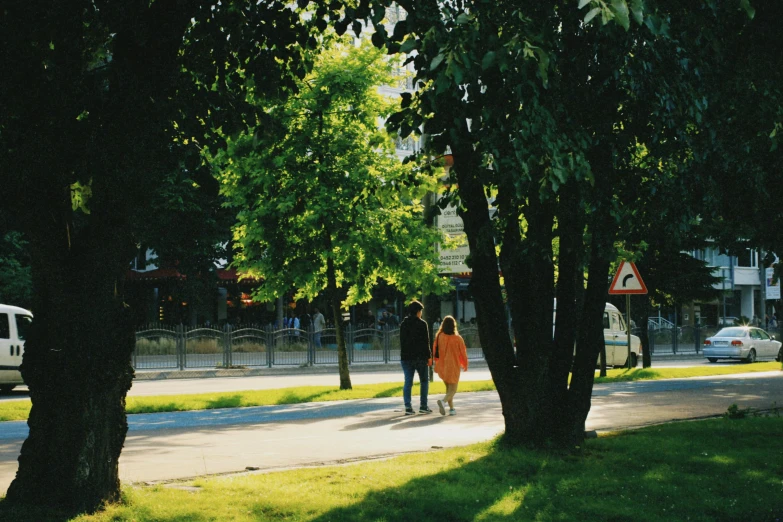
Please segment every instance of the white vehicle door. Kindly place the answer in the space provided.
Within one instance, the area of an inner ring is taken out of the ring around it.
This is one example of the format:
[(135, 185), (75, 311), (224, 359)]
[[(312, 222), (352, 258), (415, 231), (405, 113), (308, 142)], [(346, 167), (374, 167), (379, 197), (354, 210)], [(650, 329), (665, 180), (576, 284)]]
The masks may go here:
[(24, 352), (24, 345), (27, 334), (32, 323), (32, 317), (24, 314), (15, 314), (16, 337), (17, 337), (19, 348), (17, 356), (17, 365), (21, 365)]
[(769, 336), (762, 329), (757, 329), (756, 332), (758, 333), (759, 339), (758, 344), (762, 345), (761, 346), (758, 355), (765, 358), (769, 357), (773, 357), (773, 358), (777, 355), (774, 350), (773, 344)]
[(613, 360), (612, 364), (616, 366), (624, 364), (627, 358), (627, 335), (624, 330), (623, 323), (621, 316), (617, 311), (612, 311), (610, 315), (611, 317), (611, 326), (613, 334)]
[(0, 315), (0, 369), (5, 369), (5, 367), (10, 365), (11, 333), (11, 328), (10, 326), (11, 314), (3, 312)]

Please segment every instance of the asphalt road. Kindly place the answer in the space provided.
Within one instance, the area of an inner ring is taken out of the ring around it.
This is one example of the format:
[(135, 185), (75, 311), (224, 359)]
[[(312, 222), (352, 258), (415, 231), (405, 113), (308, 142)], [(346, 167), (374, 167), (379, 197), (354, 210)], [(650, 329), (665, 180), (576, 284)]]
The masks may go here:
[[(129, 416), (130, 428), (120, 463), (121, 480), (128, 482), (150, 482), (214, 474), (240, 472), (249, 468), (267, 470), (380, 458), (397, 454), (429, 450), (434, 447), (453, 447), (491, 439), (503, 431), (503, 420), (499, 400), (495, 392), (456, 394), (457, 416), (423, 415), (403, 416), (400, 398), (378, 399)], [(783, 404), (783, 373), (779, 371), (723, 377), (608, 384), (596, 386), (586, 428), (602, 431), (637, 427), (664, 422), (722, 414), (731, 404), (761, 409)], [(16, 459), (27, 431), (25, 422), (0, 422), (0, 491), (6, 491), (17, 469)], [(479, 376), (479, 371), (465, 374)]]
[[(293, 368), (288, 371), (245, 377), (180, 378), (184, 375), (198, 375), (193, 371), (181, 372), (177, 370), (167, 372), (168, 378), (147, 380), (137, 378), (129, 392), (130, 396), (187, 394), (262, 389), (274, 389), (296, 386), (327, 386), (340, 384), (335, 368), (320, 373), (300, 372)], [(367, 371), (359, 365), (351, 368), (351, 380), (354, 385), (374, 383), (402, 382), (402, 372), (397, 364), (373, 365), (373, 371)], [(701, 366), (710, 364), (705, 358), (697, 356), (679, 356), (653, 359), (653, 367), (686, 367)], [(472, 363), (470, 371), (462, 375), (462, 380), (487, 380), (491, 378), (485, 362)], [(18, 386), (13, 392), (0, 395), (0, 401), (19, 399), (25, 399), (29, 397), (26, 386)], [(716, 365), (741, 365), (741, 362), (721, 361)]]

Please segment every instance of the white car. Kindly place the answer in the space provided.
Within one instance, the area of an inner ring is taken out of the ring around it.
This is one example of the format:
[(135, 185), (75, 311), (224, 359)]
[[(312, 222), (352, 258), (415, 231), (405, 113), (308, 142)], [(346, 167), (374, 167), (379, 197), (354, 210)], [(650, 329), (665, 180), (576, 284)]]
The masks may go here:
[(0, 304), (0, 391), (9, 392), (17, 385), (24, 383), (19, 369), (24, 351), (26, 333), (34, 317), (30, 311), (18, 307)]
[(774, 359), (780, 361), (783, 356), (782, 342), (776, 340), (762, 329), (749, 326), (734, 326), (721, 329), (715, 335), (704, 340), (703, 347), (703, 354), (712, 364), (720, 359), (736, 359), (752, 363), (759, 359)]

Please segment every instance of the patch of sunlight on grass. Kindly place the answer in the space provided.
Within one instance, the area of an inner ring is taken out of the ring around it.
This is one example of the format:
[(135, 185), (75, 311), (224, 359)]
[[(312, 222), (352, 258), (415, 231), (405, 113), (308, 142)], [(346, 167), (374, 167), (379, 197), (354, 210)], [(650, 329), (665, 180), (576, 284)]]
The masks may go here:
[(524, 492), (518, 492), (514, 491), (506, 495), (487, 508), (477, 514), (474, 520), (481, 521), (488, 521), (495, 520), (500, 517), (512, 517), (523, 506), (524, 500)]
[(0, 404), (0, 421), (11, 421), (26, 420), (29, 416), (31, 408), (31, 401), (28, 399), (26, 400), (6, 401)]
[[(744, 470), (741, 476), (745, 479), (757, 481), (766, 480), (769, 478), (768, 475), (757, 470)], [(783, 484), (783, 481), (780, 483)]]
[(731, 458), (725, 455), (714, 455), (708, 459), (707, 458), (708, 462), (718, 464), (730, 466), (736, 464), (735, 458)]

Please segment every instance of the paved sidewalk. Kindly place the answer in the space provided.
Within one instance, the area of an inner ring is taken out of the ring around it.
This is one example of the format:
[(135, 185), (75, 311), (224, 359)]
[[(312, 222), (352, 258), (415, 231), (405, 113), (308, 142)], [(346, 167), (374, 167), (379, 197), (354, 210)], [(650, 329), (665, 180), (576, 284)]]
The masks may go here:
[[(500, 403), (496, 392), (458, 393), (455, 400), (458, 416), (422, 415), (404, 416), (400, 398), (374, 399), (129, 416), (130, 428), (120, 462), (120, 478), (126, 482), (151, 482), (225, 473), (238, 473), (247, 470), (271, 470), (382, 458), (393, 455), (462, 445), (489, 440), (501, 433), (504, 425)], [(777, 371), (721, 377), (621, 383), (595, 386), (587, 430), (615, 430), (721, 414), (734, 402), (741, 408), (770, 408), (774, 403), (783, 404), (783, 373)], [(0, 422), (0, 492), (6, 490), (17, 469), (16, 459), (27, 432), (26, 422)], [(438, 396), (430, 397), (431, 408)]]

